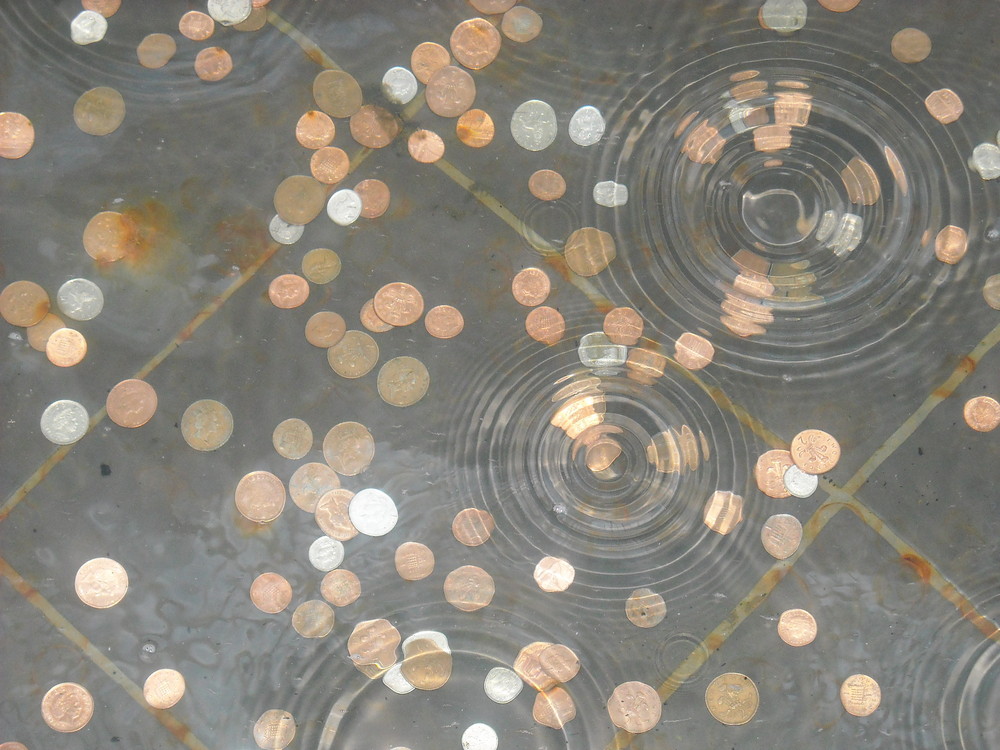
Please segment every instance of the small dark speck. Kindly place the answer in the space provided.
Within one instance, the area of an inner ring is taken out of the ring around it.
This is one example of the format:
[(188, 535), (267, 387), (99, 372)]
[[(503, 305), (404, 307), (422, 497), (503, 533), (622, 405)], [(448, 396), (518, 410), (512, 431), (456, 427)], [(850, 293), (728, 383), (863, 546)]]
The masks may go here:
[(922, 447), (918, 447), (918, 455), (922, 456), (923, 455), (923, 451)]
[(116, 743), (120, 742), (120, 737), (116, 736), (112, 736), (110, 740), (112, 743)]
[(102, 463), (100, 466), (100, 470), (101, 476), (110, 476), (112, 472), (110, 465)]

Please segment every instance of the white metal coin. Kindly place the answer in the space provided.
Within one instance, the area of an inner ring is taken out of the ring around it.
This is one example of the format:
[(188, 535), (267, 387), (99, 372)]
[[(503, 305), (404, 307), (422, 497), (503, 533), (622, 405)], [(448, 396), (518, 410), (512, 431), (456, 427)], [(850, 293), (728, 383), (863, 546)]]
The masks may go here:
[(786, 490), (796, 497), (801, 498), (808, 498), (815, 492), (818, 486), (818, 476), (806, 473), (796, 465), (792, 465), (785, 472), (783, 476), (783, 482)]
[(523, 148), (530, 151), (540, 151), (551, 145), (555, 139), (557, 132), (557, 123), (555, 110), (547, 103), (540, 100), (530, 100), (519, 105), (512, 115), (510, 127), (514, 141)]
[(87, 45), (101, 41), (107, 32), (108, 24), (107, 19), (99, 13), (91, 10), (85, 10), (78, 14), (73, 20), (70, 28), (72, 41), (79, 45)]
[(1000, 147), (990, 143), (983, 143), (976, 146), (973, 151), (971, 162), (972, 167), (977, 171), (983, 180), (992, 180), (1000, 177)]
[(65, 316), (74, 320), (81, 321), (91, 320), (103, 311), (104, 299), (101, 289), (92, 281), (82, 278), (67, 280), (59, 289), (57, 295), (57, 302), (60, 309)]
[(372, 536), (382, 536), (390, 532), (396, 525), (398, 518), (398, 512), (394, 502), (383, 490), (368, 488), (359, 491), (351, 500), (348, 509), (350, 520), (360, 533)]
[(402, 673), (401, 669), (402, 663), (397, 663), (388, 669), (382, 678), (383, 684), (397, 694), (404, 695), (412, 692), (415, 688), (406, 678)]
[(463, 750), (497, 750), (498, 746), (498, 737), (495, 731), (489, 725), (482, 723), (477, 723), (468, 727), (464, 732), (462, 736), (462, 744)]
[(427, 631), (419, 631), (411, 635), (402, 641), (402, 646), (404, 652), (409, 643), (419, 639), (424, 639), (431, 640), (440, 649), (448, 654), (452, 654), (447, 637), (439, 631)]
[(605, 131), (605, 121), (599, 110), (595, 107), (587, 105), (578, 109), (571, 118), (568, 128), (569, 135), (572, 141), (581, 146), (590, 146), (600, 141)]
[(383, 93), (389, 101), (398, 104), (407, 104), (416, 96), (418, 89), (418, 82), (413, 73), (407, 68), (396, 66), (387, 70), (382, 79), (382, 85)]
[(362, 208), (362, 199), (354, 190), (342, 189), (332, 193), (327, 205), (327, 212), (330, 218), (338, 225), (345, 226), (352, 224), (359, 218)]
[(76, 442), (86, 434), (89, 424), (89, 415), (87, 411), (80, 403), (70, 400), (58, 400), (49, 405), (43, 412), (40, 421), (41, 430), (44, 436), (51, 442), (58, 445), (68, 445)]
[(222, 25), (227, 26), (238, 24), (246, 20), (252, 12), (252, 0), (208, 0), (207, 7), (207, 12), (214, 20)]
[(301, 237), (304, 231), (304, 225), (291, 224), (284, 221), (280, 216), (276, 215), (271, 220), (269, 226), (269, 231), (274, 241), (284, 245), (291, 245), (298, 241)]
[(794, 32), (804, 27), (807, 16), (807, 8), (804, 0), (766, 0), (762, 7), (760, 12), (763, 25), (772, 30), (784, 33)]
[(339, 567), (345, 558), (345, 549), (343, 544), (339, 541), (326, 536), (318, 537), (310, 546), (308, 553), (310, 563), (317, 569), (323, 572), (328, 572)]
[(497, 667), (490, 670), (484, 682), (484, 689), (487, 696), (493, 701), (499, 704), (505, 704), (513, 701), (521, 691), (524, 683), (514, 670), (502, 667)]
[(593, 200), (599, 205), (611, 208), (621, 206), (626, 204), (628, 200), (628, 189), (625, 185), (612, 181), (602, 181), (595, 184), (593, 191)]
[(627, 347), (613, 343), (604, 332), (592, 332), (582, 336), (578, 348), (578, 355), (581, 362), (586, 368), (605, 369), (623, 366), (627, 358), (628, 352)]

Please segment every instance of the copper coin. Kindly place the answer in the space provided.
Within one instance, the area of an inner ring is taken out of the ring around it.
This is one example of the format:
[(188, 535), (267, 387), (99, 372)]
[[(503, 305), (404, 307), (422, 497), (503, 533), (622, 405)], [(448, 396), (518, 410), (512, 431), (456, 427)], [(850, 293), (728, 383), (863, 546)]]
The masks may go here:
[(336, 129), (334, 122), (326, 113), (316, 110), (311, 110), (304, 113), (297, 122), (295, 133), (297, 141), (304, 147), (310, 149), (318, 149), (329, 145), (335, 137)]
[(373, 105), (364, 105), (350, 118), (350, 127), (351, 135), (357, 143), (365, 147), (375, 149), (387, 146), (398, 136), (401, 130), (401, 125), (399, 120), (394, 114), (383, 108)]
[(475, 100), (476, 94), (476, 88), (475, 83), (470, 74), (457, 66), (448, 65), (439, 69), (428, 81), (425, 92), (427, 106), (433, 113), (443, 117), (457, 117), (471, 108)]
[(311, 316), (307, 322), (305, 329), (305, 338), (311, 345), (321, 348), (328, 348), (338, 343), (343, 337), (346, 331), (346, 323), (340, 314), (327, 311), (320, 311)]
[(52, 313), (47, 313), (40, 321), (28, 327), (26, 331), (29, 345), (37, 351), (44, 352), (48, 338), (55, 330), (65, 327), (64, 321), (56, 315)]
[(137, 48), (137, 59), (143, 67), (154, 69), (160, 68), (167, 64), (173, 57), (177, 48), (175, 40), (170, 35), (161, 33), (153, 33), (144, 37)]
[(925, 98), (925, 105), (929, 113), (942, 124), (949, 124), (957, 121), (964, 111), (964, 105), (958, 94), (951, 89), (945, 88), (934, 91)]
[(472, 508), (460, 510), (454, 518), (452, 524), (452, 532), (458, 542), (466, 546), (472, 547), (481, 545), (489, 539), (495, 527), (495, 521), (492, 515), (488, 511)]
[(576, 717), (576, 707), (570, 695), (564, 688), (557, 686), (547, 691), (537, 693), (533, 707), (532, 716), (537, 723), (555, 729), (561, 729), (570, 721)]
[(516, 4), (517, 0), (469, 0), (470, 4), (480, 13), (489, 15), (496, 14), (500, 14), (506, 12)]
[(982, 290), (982, 294), (985, 302), (993, 309), (1000, 310), (1000, 274), (994, 274), (987, 278)]
[(290, 744), (294, 738), (296, 730), (294, 718), (289, 712), (278, 709), (271, 709), (264, 712), (255, 723), (253, 730), (254, 741), (263, 750), (282, 750)]
[(305, 456), (313, 448), (313, 434), (309, 425), (303, 420), (296, 418), (289, 418), (279, 423), (275, 428), (272, 434), (272, 443), (277, 453), (284, 458), (296, 460)]
[(332, 630), (335, 623), (335, 617), (334, 610), (325, 602), (321, 600), (308, 600), (297, 606), (292, 615), (292, 627), (301, 636), (307, 638), (325, 638)]
[(272, 572), (266, 572), (255, 578), (250, 588), (250, 597), (253, 604), (261, 611), (268, 614), (276, 614), (286, 609), (292, 599), (293, 592), (290, 583), (280, 574)]
[(654, 627), (664, 620), (666, 615), (666, 605), (662, 596), (647, 588), (642, 588), (634, 590), (625, 602), (625, 612), (627, 617), (632, 624), (642, 628), (649, 628)]
[(10, 325), (25, 327), (34, 325), (43, 319), (50, 310), (50, 297), (41, 286), (32, 281), (14, 281), (7, 285), (0, 294), (0, 314)]
[(302, 465), (296, 469), (289, 482), (288, 490), (295, 505), (307, 512), (314, 512), (321, 497), (332, 490), (341, 488), (338, 474), (326, 464), (311, 462)]
[(8, 742), (0, 743), (0, 750), (28, 750), (27, 746), (22, 743), (14, 741)]
[(561, 558), (546, 556), (537, 563), (533, 573), (534, 580), (541, 590), (547, 592), (558, 592), (565, 591), (572, 583), (575, 577), (575, 570), (569, 562)]
[[(247, 32), (258, 31), (266, 25), (267, 21), (267, 12), (259, 0), (258, 3), (253, 5), (250, 15), (244, 21), (234, 24), (232, 28), (238, 31)], [(270, 0), (265, 0), (264, 5)]]
[(940, 230), (935, 239), (935, 256), (942, 262), (950, 264), (958, 263), (966, 254), (968, 247), (968, 236), (965, 230), (953, 225), (948, 225)]
[(561, 340), (565, 332), (565, 321), (562, 315), (556, 309), (546, 306), (539, 306), (531, 310), (526, 319), (525, 326), (527, 334), (533, 339), (547, 345), (554, 345)]
[(844, 183), (848, 198), (851, 202), (866, 205), (874, 205), (880, 197), (880, 185), (877, 175), (872, 167), (865, 161), (857, 157), (853, 157), (841, 172), (841, 178)]
[(529, 267), (518, 272), (512, 281), (511, 290), (516, 301), (522, 305), (532, 307), (542, 304), (548, 298), (551, 288), (551, 283), (546, 273), (541, 268)]
[(516, 673), (525, 683), (539, 691), (544, 691), (553, 688), (557, 683), (556, 679), (546, 672), (541, 665), (540, 656), (543, 652), (554, 644), (547, 642), (533, 642), (520, 650), (513, 664), (513, 668)]
[(412, 158), (416, 161), (422, 163), (434, 163), (443, 157), (445, 149), (444, 142), (438, 134), (428, 130), (422, 129), (413, 132), (408, 138), (407, 147)]
[(491, 602), (495, 592), (495, 586), (493, 578), (482, 568), (470, 565), (464, 565), (450, 572), (444, 581), (444, 597), (453, 606), (461, 611), (470, 612), (484, 608)]
[(759, 457), (755, 466), (754, 474), (757, 485), (761, 492), (770, 497), (777, 499), (790, 497), (790, 493), (785, 486), (783, 479), (785, 471), (794, 464), (790, 452), (782, 450), (769, 450)]
[(498, 54), (501, 46), (501, 40), (500, 33), (494, 25), (481, 18), (474, 18), (459, 23), (452, 32), (450, 39), (450, 45), (451, 51), (456, 60), (466, 67), (475, 70), (482, 69), (494, 61)]
[(97, 87), (86, 92), (79, 97), (74, 106), (73, 113), (74, 121), (81, 131), (90, 135), (101, 136), (107, 135), (115, 131), (121, 124), (125, 116), (125, 103), (121, 94), (115, 89), (108, 87)]
[(436, 43), (424, 42), (415, 47), (411, 56), (411, 70), (420, 83), (427, 84), (436, 72), (451, 63), (451, 56), (447, 49)]
[(229, 53), (221, 47), (208, 47), (198, 52), (194, 65), (195, 71), (198, 77), (207, 82), (216, 82), (226, 77), (233, 70), (233, 62)]
[(393, 325), (387, 323), (378, 316), (374, 308), (374, 301), (371, 298), (362, 305), (359, 316), (362, 326), (371, 332), (380, 333), (386, 332), (393, 329)]
[(401, 282), (394, 282), (385, 285), (376, 292), (374, 299), (374, 307), (377, 314), (382, 320), (394, 326), (402, 326), (411, 324), (418, 321), (424, 310), (424, 302), (421, 294), (414, 286)]
[(417, 542), (405, 542), (398, 547), (395, 552), (394, 561), (397, 572), (402, 579), (409, 581), (423, 580), (433, 572), (435, 561), (433, 553), (427, 546)]
[(361, 584), (356, 574), (346, 569), (337, 569), (327, 573), (321, 583), (321, 596), (336, 607), (348, 606), (359, 598), (361, 593)]
[(836, 465), (839, 460), (841, 452), (840, 446), (836, 439), (827, 433), (816, 429), (808, 429), (797, 434), (791, 441), (790, 452), (793, 460), (797, 466), (807, 473), (818, 475), (831, 471)]
[(835, 12), (848, 12), (860, 4), (861, 0), (818, 0), (819, 4), (826, 9)]
[(630, 681), (617, 686), (608, 701), (607, 707), (612, 723), (617, 727), (633, 734), (643, 733), (654, 728), (661, 718), (662, 706), (658, 693), (650, 686), (637, 681)]
[(710, 497), (706, 503), (704, 511), (704, 522), (712, 531), (724, 535), (731, 533), (743, 520), (743, 499), (740, 495), (727, 491), (715, 491)]
[(179, 30), (182, 35), (194, 41), (203, 41), (211, 37), (215, 29), (215, 21), (208, 14), (198, 11), (188, 11), (181, 18), (179, 22)]
[(570, 269), (581, 276), (593, 276), (605, 269), (616, 256), (616, 247), (612, 236), (608, 233), (593, 227), (585, 227), (575, 231), (567, 238), (564, 250), (564, 256)]
[(106, 407), (108, 418), (118, 426), (129, 428), (137, 428), (147, 424), (157, 410), (158, 399), (155, 389), (144, 381), (136, 379), (127, 379), (116, 384), (109, 393), (106, 400)]
[(118, 212), (104, 211), (92, 216), (85, 229), (83, 235), (84, 249), (90, 257), (99, 262), (111, 262), (119, 260), (135, 249), (138, 233), (138, 229), (132, 219)]
[(172, 669), (159, 669), (150, 674), (145, 680), (143, 688), (143, 697), (152, 708), (163, 710), (169, 709), (178, 703), (185, 693), (186, 685), (182, 673)]
[(404, 641), (404, 657), (400, 667), (404, 678), (415, 687), (422, 690), (434, 690), (443, 687), (452, 675), (452, 654), (430, 638), (416, 638)]
[(534, 197), (540, 200), (547, 201), (557, 200), (563, 197), (566, 191), (566, 182), (561, 174), (551, 169), (542, 169), (533, 173), (530, 177), (528, 183), (529, 190)]
[(389, 207), (390, 199), (390, 190), (385, 183), (377, 179), (367, 179), (360, 182), (354, 187), (354, 191), (362, 200), (361, 217), (372, 219), (382, 216)]
[(901, 62), (910, 64), (921, 62), (929, 56), (932, 45), (929, 36), (924, 32), (915, 28), (904, 28), (896, 33), (891, 40), (891, 51), (894, 57)]
[(87, 342), (83, 335), (74, 329), (62, 328), (51, 333), (46, 343), (46, 356), (52, 364), (61, 367), (68, 367), (76, 365), (83, 360), (87, 351)]
[(627, 307), (619, 307), (611, 310), (606, 314), (603, 324), (603, 331), (613, 343), (619, 345), (632, 346), (636, 344), (643, 333), (644, 325), (642, 318), (634, 309)]
[(786, 559), (796, 552), (801, 542), (803, 530), (801, 523), (793, 516), (786, 514), (778, 514), (769, 517), (761, 529), (761, 541), (766, 551), (773, 557), (780, 560)]
[(817, 634), (817, 624), (815, 619), (808, 611), (801, 609), (792, 609), (784, 611), (780, 616), (777, 629), (780, 638), (786, 643), (794, 647), (800, 647), (812, 643)]
[(609, 437), (602, 437), (586, 447), (586, 463), (589, 470), (598, 475), (609, 468), (622, 455), (622, 449), (617, 440)]
[(324, 208), (326, 203), (326, 191), (322, 183), (312, 177), (304, 175), (292, 175), (284, 179), (275, 190), (273, 203), (277, 214), (285, 221), (291, 224), (305, 225), (314, 220)]
[(543, 23), (541, 16), (534, 10), (525, 6), (515, 6), (505, 13), (501, 22), (500, 29), (507, 38), (515, 42), (524, 43), (531, 41), (537, 37), (542, 31)]
[[(375, 678), (395, 663), (397, 659), (396, 651), (402, 639), (398, 631), (387, 619), (365, 620), (356, 624), (347, 642), (348, 652), (356, 667), (371, 678)], [(364, 667), (374, 667), (374, 669), (364, 669)]]
[(339, 342), (327, 350), (328, 363), (335, 372), (343, 377), (351, 379), (361, 377), (371, 371), (377, 363), (379, 355), (379, 349), (377, 344), (371, 336), (361, 331), (353, 330), (348, 330)]
[(339, 474), (347, 476), (356, 476), (366, 469), (374, 458), (375, 444), (373, 436), (365, 426), (356, 422), (343, 422), (330, 429), (324, 439), (323, 452), (326, 462)]
[(338, 183), (346, 177), (350, 170), (350, 160), (346, 152), (337, 147), (325, 146), (316, 150), (312, 155), (310, 161), (310, 170), (312, 175), (318, 182), (330, 185)]
[(94, 709), (94, 702), (90, 693), (81, 685), (74, 683), (61, 683), (54, 686), (47, 691), (41, 702), (41, 711), (43, 720), (52, 729), (59, 732), (68, 733), (79, 731), (87, 725), (92, 717)]
[(756, 685), (748, 676), (738, 673), (725, 673), (712, 680), (706, 690), (705, 699), (707, 708), (713, 717), (721, 723), (732, 726), (746, 724), (753, 718), (759, 708), (759, 695)]
[(963, 407), (963, 415), (968, 426), (979, 432), (988, 432), (994, 430), (1000, 423), (1000, 403), (992, 397), (980, 396), (968, 400)]
[(129, 584), (127, 572), (121, 564), (109, 558), (95, 558), (86, 562), (79, 568), (75, 578), (75, 590), (81, 601), (89, 606), (99, 609), (109, 608), (119, 603), (125, 595)]
[(91, 10), (99, 13), (106, 18), (113, 16), (120, 8), (121, 4), (121, 0), (81, 0), (82, 7), (86, 10)]
[(842, 683), (840, 694), (841, 701), (846, 711), (852, 715), (861, 717), (870, 715), (877, 709), (881, 701), (881, 692), (878, 683), (872, 677), (862, 674), (853, 674)]
[(543, 671), (559, 683), (565, 683), (571, 680), (579, 673), (581, 665), (579, 657), (571, 648), (561, 644), (556, 644), (547, 647), (540, 652), (538, 657), (540, 665)]
[(347, 541), (356, 537), (359, 532), (352, 522), (349, 515), (349, 507), (355, 493), (343, 488), (329, 490), (323, 494), (315, 506), (314, 515), (318, 526), (326, 535), (338, 541)]
[(708, 340), (701, 336), (690, 332), (684, 332), (675, 343), (675, 359), (682, 366), (690, 370), (699, 370), (708, 365), (714, 357), (715, 352), (714, 347)]
[(428, 310), (424, 318), (424, 324), (426, 329), (431, 336), (441, 339), (450, 339), (458, 335), (464, 329), (464, 318), (458, 309), (449, 305), (439, 305)]
[(235, 501), (238, 511), (247, 519), (256, 523), (267, 523), (276, 519), (281, 513), (285, 505), (286, 493), (284, 485), (278, 477), (268, 471), (252, 471), (242, 477), (235, 491)]
[(182, 435), (190, 447), (200, 451), (213, 451), (223, 446), (231, 437), (233, 429), (232, 414), (226, 406), (216, 400), (204, 399), (192, 403), (185, 411), (182, 417), (181, 426)]
[(456, 123), (456, 134), (460, 141), (471, 148), (481, 148), (490, 144), (494, 138), (495, 132), (494, 122), (488, 113), (480, 109), (471, 109), (461, 114)]
[(298, 307), (305, 303), (309, 295), (309, 285), (305, 279), (295, 274), (283, 274), (273, 279), (270, 283), (268, 289), (268, 296), (273, 305), (281, 309), (290, 309)]
[(315, 77), (313, 84), (313, 95), (318, 107), (325, 112), (333, 117), (340, 118), (348, 118), (358, 112), (362, 105), (363, 95), (360, 86), (354, 77), (344, 71), (334, 70), (324, 70)]
[(335, 251), (325, 248), (316, 248), (306, 253), (302, 261), (302, 273), (308, 281), (317, 284), (327, 284), (339, 276), (342, 266), (341, 259)]
[(391, 359), (383, 365), (379, 372), (377, 380), (377, 387), (380, 397), (388, 404), (399, 407), (406, 407), (414, 405), (422, 399), (428, 390), (430, 381), (426, 366), (418, 359), (407, 356), (402, 356)]

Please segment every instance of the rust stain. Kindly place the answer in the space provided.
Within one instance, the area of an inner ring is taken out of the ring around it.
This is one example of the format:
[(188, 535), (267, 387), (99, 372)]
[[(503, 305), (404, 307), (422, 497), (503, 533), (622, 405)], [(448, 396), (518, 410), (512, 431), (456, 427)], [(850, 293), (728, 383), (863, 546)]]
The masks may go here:
[(242, 271), (253, 265), (268, 248), (271, 242), (266, 225), (257, 211), (249, 208), (242, 212), (225, 218), (218, 222), (214, 228), (214, 233), (222, 245), (222, 262), (227, 268), (235, 266)]
[(167, 241), (176, 237), (177, 233), (173, 213), (165, 204), (155, 198), (148, 198), (140, 204), (126, 208), (120, 212), (126, 220), (122, 224), (128, 228), (125, 257), (121, 260), (135, 271), (156, 271), (168, 264), (166, 255), (171, 243)]
[(912, 570), (925, 585), (929, 585), (933, 571), (929, 562), (921, 556), (913, 552), (905, 552), (900, 557), (901, 563), (906, 567)]

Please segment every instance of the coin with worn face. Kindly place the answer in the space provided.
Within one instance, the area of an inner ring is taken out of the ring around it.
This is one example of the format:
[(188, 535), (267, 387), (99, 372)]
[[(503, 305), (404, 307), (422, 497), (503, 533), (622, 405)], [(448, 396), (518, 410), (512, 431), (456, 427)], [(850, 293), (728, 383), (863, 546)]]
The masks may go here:
[(385, 285), (378, 290), (374, 296), (373, 301), (374, 308), (379, 318), (393, 326), (402, 326), (411, 324), (417, 321), (423, 313), (424, 307), (423, 297), (413, 285), (402, 282), (394, 282)]
[(428, 81), (425, 91), (427, 106), (433, 113), (443, 117), (458, 117), (472, 107), (476, 96), (476, 86), (474, 80), (468, 72), (456, 66), (446, 65), (435, 71)]
[(253, 729), (253, 734), (256, 744), (263, 750), (282, 750), (290, 744), (294, 738), (296, 730), (295, 720), (291, 713), (278, 709), (271, 709), (264, 712), (255, 723)]
[(796, 647), (801, 647), (813, 642), (817, 634), (817, 624), (815, 619), (808, 611), (801, 609), (792, 609), (784, 611), (780, 616), (777, 629), (780, 638), (789, 645)]
[(375, 442), (373, 436), (365, 426), (357, 422), (343, 422), (330, 429), (323, 440), (323, 452), (326, 462), (339, 474), (347, 476), (356, 476), (365, 470), (373, 459), (375, 451)]
[(511, 286), (512, 294), (518, 303), (525, 306), (532, 307), (540, 305), (548, 298), (551, 288), (551, 283), (547, 274), (540, 268), (530, 267), (521, 270), (515, 275)]
[(450, 43), (451, 50), (456, 60), (469, 69), (478, 70), (485, 67), (494, 61), (501, 47), (501, 41), (500, 34), (496, 27), (483, 18), (474, 18), (462, 22), (457, 25), (451, 34)]
[(377, 385), (379, 394), (386, 403), (400, 407), (410, 406), (421, 400), (429, 388), (429, 374), (426, 367), (421, 361), (409, 356), (402, 356), (391, 359), (383, 365), (378, 374)]
[(577, 713), (575, 704), (569, 693), (563, 687), (557, 686), (547, 691), (538, 693), (533, 706), (532, 717), (539, 724), (555, 729), (561, 729), (576, 717)]
[(390, 496), (382, 490), (374, 488), (366, 488), (357, 492), (350, 501), (349, 508), (350, 521), (360, 533), (370, 536), (383, 536), (391, 531), (395, 526), (398, 519), (398, 511), (394, 502)]
[(723, 535), (729, 534), (743, 519), (743, 499), (740, 495), (727, 491), (715, 491), (706, 503), (704, 513), (704, 522), (711, 530)]
[(543, 652), (554, 644), (547, 642), (532, 642), (520, 650), (513, 664), (514, 671), (522, 681), (537, 690), (542, 691), (550, 689), (557, 684), (557, 680), (544, 670), (541, 664), (540, 657)]
[(564, 196), (567, 187), (565, 179), (560, 173), (550, 169), (541, 169), (531, 175), (528, 182), (528, 188), (532, 195), (539, 200), (548, 201), (558, 200)]
[(543, 671), (559, 683), (567, 683), (579, 673), (581, 666), (580, 659), (572, 649), (562, 644), (554, 644), (542, 650), (538, 656), (539, 663)]
[(235, 493), (235, 501), (238, 511), (247, 519), (256, 523), (267, 523), (276, 519), (281, 513), (285, 505), (286, 493), (284, 485), (280, 479), (272, 473), (265, 471), (252, 471), (244, 476), (238, 483)]
[(143, 689), (143, 697), (152, 708), (164, 710), (172, 707), (178, 703), (185, 693), (186, 685), (182, 673), (172, 669), (159, 669), (149, 675), (145, 681)]
[(487, 675), (484, 681), (484, 690), (487, 696), (493, 701), (500, 704), (510, 703), (521, 691), (524, 684), (516, 672), (504, 667), (494, 667)]
[(781, 450), (769, 450), (760, 456), (756, 463), (754, 473), (755, 479), (760, 491), (772, 498), (780, 499), (789, 497), (791, 493), (784, 485), (784, 475), (788, 468), (794, 465), (790, 451)]
[(666, 617), (666, 605), (662, 596), (647, 588), (641, 588), (633, 591), (626, 601), (625, 608), (626, 615), (630, 622), (638, 627), (645, 628), (655, 627)]
[(441, 45), (433, 42), (423, 42), (415, 47), (411, 55), (411, 67), (415, 76), (420, 83), (427, 84), (436, 72), (450, 63), (451, 59), (449, 51)]
[(370, 678), (375, 680), (397, 661), (397, 648), (402, 640), (399, 632), (388, 620), (380, 619), (363, 621), (356, 624), (347, 643), (348, 652), (356, 668)]
[(370, 335), (364, 332), (356, 330), (347, 330), (339, 342), (327, 350), (327, 356), (330, 367), (339, 375), (345, 378), (354, 379), (361, 377), (371, 371), (375, 366), (379, 357), (379, 346)]
[(877, 709), (881, 701), (881, 692), (877, 681), (868, 675), (860, 674), (854, 674), (846, 679), (842, 684), (840, 691), (841, 701), (846, 711), (852, 715), (861, 717), (870, 715)]
[(109, 558), (95, 558), (84, 563), (77, 572), (75, 582), (75, 589), (78, 596), (85, 604), (98, 609), (110, 608), (120, 602), (125, 595), (129, 584), (127, 572), (121, 564)]
[(294, 611), (292, 617), (292, 625), (294, 630), (304, 638), (324, 638), (332, 631), (335, 621), (334, 611), (326, 602), (319, 600), (309, 600), (299, 605)]
[(48, 690), (42, 700), (41, 707), (42, 718), (49, 727), (58, 732), (69, 733), (81, 730), (88, 724), (93, 714), (94, 702), (92, 697), (88, 690), (79, 684), (66, 682), (58, 684)]
[(715, 352), (714, 346), (704, 337), (686, 331), (678, 339), (675, 344), (675, 359), (682, 366), (689, 370), (700, 370), (707, 366), (713, 359)]
[(272, 442), (276, 452), (284, 458), (296, 460), (302, 458), (313, 448), (313, 434), (309, 425), (303, 419), (291, 418), (283, 421), (276, 426), (272, 434)]
[(406, 680), (415, 687), (422, 690), (435, 690), (444, 686), (452, 675), (452, 656), (450, 651), (443, 648), (430, 637), (404, 640), (401, 671)]
[(651, 686), (637, 681), (630, 681), (617, 686), (608, 701), (607, 708), (612, 722), (621, 729), (634, 734), (646, 732), (654, 728), (661, 718), (662, 706), (658, 693)]
[(769, 517), (761, 529), (761, 541), (766, 551), (772, 556), (780, 560), (787, 559), (797, 550), (801, 542), (803, 530), (801, 523), (793, 516), (786, 514), (778, 514)]
[(77, 442), (85, 435), (89, 426), (89, 415), (85, 407), (73, 400), (65, 399), (53, 402), (43, 411), (40, 421), (40, 428), (45, 438), (56, 445), (67, 445)]
[(546, 556), (537, 563), (533, 575), (535, 582), (542, 591), (549, 592), (558, 592), (565, 591), (572, 583), (575, 577), (575, 570), (569, 562), (561, 558)]
[(425, 328), (431, 336), (441, 339), (450, 339), (458, 335), (464, 329), (464, 319), (461, 312), (456, 308), (450, 305), (439, 305), (428, 310), (424, 318)]
[(567, 238), (564, 250), (565, 259), (571, 270), (581, 276), (593, 276), (604, 270), (616, 256), (616, 247), (613, 237), (608, 233), (593, 227), (585, 227), (575, 231)]
[(344, 488), (330, 490), (321, 496), (315, 508), (315, 519), (320, 529), (330, 538), (340, 541), (347, 541), (354, 538), (359, 532), (350, 519), (349, 510), (354, 493)]
[(220, 402), (209, 399), (193, 402), (184, 412), (181, 422), (182, 435), (190, 447), (200, 451), (212, 451), (224, 446), (231, 436), (233, 429), (233, 418), (228, 408)]
[(33, 325), (38, 322), (50, 311), (50, 298), (42, 287), (32, 281), (16, 281), (7, 285), (0, 294), (0, 314), (10, 325), (26, 327)]
[(759, 695), (755, 683), (748, 676), (738, 673), (725, 673), (713, 679), (706, 690), (705, 699), (708, 710), (715, 719), (726, 725), (741, 725), (750, 721), (756, 713), (759, 706)]
[(444, 597), (453, 606), (462, 611), (469, 612), (484, 608), (491, 602), (495, 592), (495, 586), (493, 578), (484, 570), (478, 566), (464, 565), (450, 572), (446, 578), (444, 585)]
[(351, 571), (344, 569), (337, 569), (329, 572), (325, 575), (321, 583), (321, 596), (335, 606), (341, 607), (346, 606), (354, 602), (361, 596), (361, 584), (358, 576)]
[(137, 428), (146, 424), (153, 417), (159, 400), (153, 387), (144, 381), (136, 379), (127, 379), (116, 384), (109, 393), (106, 402), (106, 408), (108, 416), (114, 423), (122, 427), (131, 428)]
[(792, 459), (799, 468), (810, 474), (819, 475), (831, 471), (836, 465), (839, 460), (841, 452), (840, 446), (836, 439), (827, 433), (816, 429), (807, 429), (797, 434), (792, 440), (790, 448)]
[(469, 547), (483, 545), (490, 537), (495, 527), (494, 517), (488, 511), (474, 508), (468, 508), (460, 511), (454, 518), (452, 524), (452, 532), (456, 539), (462, 544)]
[(290, 604), (293, 593), (290, 583), (280, 574), (273, 572), (267, 572), (258, 576), (251, 585), (250, 596), (252, 603), (261, 611), (270, 614), (276, 614), (282, 611)]
[(289, 482), (288, 490), (294, 503), (303, 510), (309, 512), (314, 512), (321, 497), (326, 493), (340, 487), (340, 481), (335, 471), (325, 464), (311, 462), (302, 465), (294, 472)]

